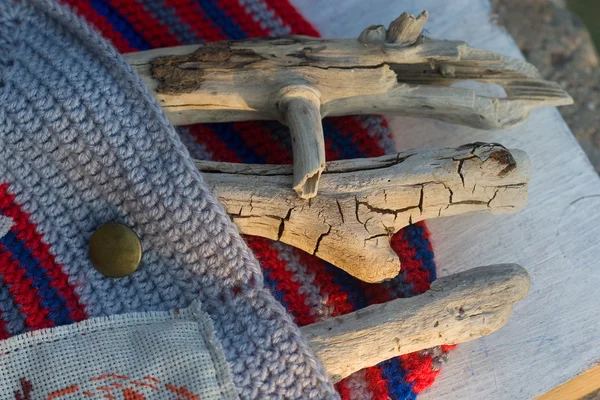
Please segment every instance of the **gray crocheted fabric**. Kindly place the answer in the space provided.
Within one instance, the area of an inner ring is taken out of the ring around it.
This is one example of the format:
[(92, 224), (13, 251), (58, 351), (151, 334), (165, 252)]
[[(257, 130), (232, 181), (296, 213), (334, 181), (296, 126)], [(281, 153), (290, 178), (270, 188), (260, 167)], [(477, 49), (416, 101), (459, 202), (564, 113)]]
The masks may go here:
[[(44, 1), (20, 1), (0, 0), (0, 186), (26, 217), (13, 216), (14, 223), (35, 224), (35, 232), (13, 240), (32, 241), (39, 232), (51, 251), (42, 246), (33, 254), (53, 280), (46, 288), (51, 301), (66, 301), (70, 308), (70, 315), (47, 314), (43, 318), (77, 320), (76, 315), (88, 317), (107, 316), (137, 311), (164, 311), (188, 306), (197, 299), (213, 321), (217, 338), (223, 348), (236, 387), (241, 397), (248, 399), (281, 398), (338, 398), (332, 385), (287, 313), (263, 286), (261, 269), (225, 212), (209, 191), (180, 139), (139, 78), (108, 43), (71, 13), (60, 7)], [(141, 267), (130, 276), (119, 279), (106, 278), (91, 266), (87, 253), (88, 241), (93, 232), (104, 223), (117, 221), (131, 227), (141, 238), (144, 251)], [(16, 316), (9, 319), (8, 331), (18, 332), (27, 321)], [(59, 265), (66, 277), (62, 284), (55, 283), (61, 279), (48, 263)], [(10, 304), (3, 304), (2, 310), (11, 310)], [(2, 301), (10, 301), (8, 296), (0, 294)]]

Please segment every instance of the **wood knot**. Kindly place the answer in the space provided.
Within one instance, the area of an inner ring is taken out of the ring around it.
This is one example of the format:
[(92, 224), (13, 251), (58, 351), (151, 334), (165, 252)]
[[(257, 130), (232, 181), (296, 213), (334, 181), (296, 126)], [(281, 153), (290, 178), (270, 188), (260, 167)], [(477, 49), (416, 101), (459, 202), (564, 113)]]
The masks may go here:
[(480, 159), (483, 165), (483, 167), (487, 172), (500, 178), (503, 178), (513, 171), (517, 166), (516, 161), (510, 151), (502, 145), (497, 143), (491, 143), (476, 142), (463, 145), (457, 148), (457, 150), (468, 150), (471, 155), (466, 157), (466, 159), (476, 157)]
[(499, 148), (495, 147), (493, 151), (489, 154), (488, 159), (492, 160), (499, 165), (502, 169), (497, 173), (498, 177), (504, 177), (506, 176), (517, 167), (517, 163), (512, 155), (507, 149), (503, 147)]

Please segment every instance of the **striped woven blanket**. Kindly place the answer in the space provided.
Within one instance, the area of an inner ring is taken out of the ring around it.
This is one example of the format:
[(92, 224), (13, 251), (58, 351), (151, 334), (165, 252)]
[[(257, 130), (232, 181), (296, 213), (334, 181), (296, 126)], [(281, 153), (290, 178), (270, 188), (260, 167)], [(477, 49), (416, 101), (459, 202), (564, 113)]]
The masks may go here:
[[(93, 26), (122, 53), (164, 47), (231, 39), (295, 34), (319, 36), (319, 32), (286, 0), (61, 0)], [(354, 311), (374, 303), (386, 302), (393, 298), (414, 296), (427, 290), (436, 275), (433, 251), (426, 226), (421, 223), (406, 227), (392, 238), (392, 245), (402, 261), (402, 272), (393, 280), (379, 284), (366, 284), (316, 257), (281, 243), (258, 237), (245, 237), (262, 266), (266, 285), (301, 326)], [(193, 157), (219, 161), (280, 164), (292, 162), (291, 142), (287, 128), (276, 122), (238, 122), (234, 123), (194, 125), (178, 128), (180, 135)], [(343, 399), (415, 399), (419, 393), (431, 386), (451, 345), (436, 348), (395, 358), (358, 372), (338, 383), (336, 387)], [(386, 120), (380, 116), (351, 116), (324, 119), (327, 160), (378, 156), (394, 151), (394, 144)], [(0, 214), (12, 218), (27, 238), (22, 245), (32, 249), (46, 249), (34, 224), (22, 213), (5, 186), (0, 186)], [(0, 273), (7, 277), (15, 277), (15, 286), (31, 262), (46, 262), (51, 256), (45, 251), (37, 251), (21, 263), (3, 262), (0, 253)], [(21, 308), (27, 330), (48, 327), (46, 317), (39, 314), (43, 308)], [(21, 332), (1, 321), (0, 336), (5, 338)], [(56, 325), (65, 325), (84, 317), (66, 314), (54, 321)], [(0, 294), (6, 300), (17, 304), (26, 303), (27, 299), (9, 292)], [(44, 287), (34, 288), (38, 297), (45, 299)], [(47, 268), (58, 267), (51, 261)]]

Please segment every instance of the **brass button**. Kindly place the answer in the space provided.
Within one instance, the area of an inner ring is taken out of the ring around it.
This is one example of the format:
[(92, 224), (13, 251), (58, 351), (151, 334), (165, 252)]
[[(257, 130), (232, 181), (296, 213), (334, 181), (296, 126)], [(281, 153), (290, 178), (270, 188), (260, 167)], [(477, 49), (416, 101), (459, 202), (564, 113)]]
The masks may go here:
[(89, 242), (89, 256), (92, 263), (97, 270), (107, 277), (119, 278), (124, 277), (134, 272), (138, 267), (141, 261), (142, 251), (141, 241), (133, 230), (126, 226), (116, 223), (109, 223), (102, 226), (94, 232)]

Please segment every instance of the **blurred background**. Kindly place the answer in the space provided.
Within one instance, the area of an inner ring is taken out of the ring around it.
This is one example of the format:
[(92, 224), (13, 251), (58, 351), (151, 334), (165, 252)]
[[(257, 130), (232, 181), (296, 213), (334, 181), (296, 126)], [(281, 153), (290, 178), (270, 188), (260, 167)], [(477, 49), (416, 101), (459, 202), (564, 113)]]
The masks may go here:
[(493, 11), (492, 17), (500, 25), (505, 27), (514, 38), (526, 58), (537, 67), (545, 78), (559, 82), (574, 99), (574, 105), (558, 108), (597, 171), (600, 173), (600, 73), (598, 51), (600, 47), (600, 0), (491, 0)]
[(597, 49), (598, 49), (600, 42), (600, 25), (597, 17), (600, 16), (600, 2), (597, 0), (570, 0), (565, 3), (569, 9), (584, 21), (591, 35)]

